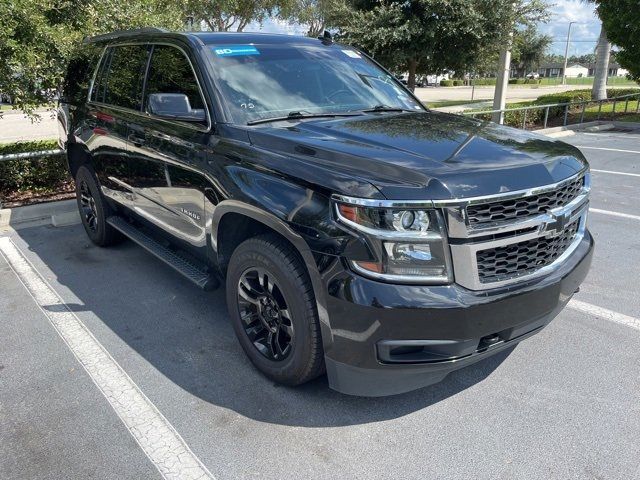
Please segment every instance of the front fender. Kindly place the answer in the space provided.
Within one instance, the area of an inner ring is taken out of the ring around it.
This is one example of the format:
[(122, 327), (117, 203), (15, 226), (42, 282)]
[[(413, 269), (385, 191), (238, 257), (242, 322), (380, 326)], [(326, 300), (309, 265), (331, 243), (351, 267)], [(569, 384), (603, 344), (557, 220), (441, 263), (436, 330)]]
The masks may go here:
[(323, 282), (312, 251), (305, 239), (281, 218), (257, 206), (236, 200), (224, 200), (215, 207), (212, 218), (211, 227), (211, 237), (214, 249), (218, 251), (219, 226), (224, 215), (231, 213), (244, 215), (268, 227), (281, 235), (291, 243), (300, 255), (307, 269), (313, 288), (321, 329), (322, 340), (325, 353), (331, 349), (333, 342), (332, 332), (327, 310), (327, 300)]

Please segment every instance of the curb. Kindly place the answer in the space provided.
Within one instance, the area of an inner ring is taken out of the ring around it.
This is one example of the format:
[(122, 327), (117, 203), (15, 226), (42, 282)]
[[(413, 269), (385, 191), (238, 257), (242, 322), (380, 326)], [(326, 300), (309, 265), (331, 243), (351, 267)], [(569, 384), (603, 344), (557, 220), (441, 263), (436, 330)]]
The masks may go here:
[(612, 122), (600, 121), (592, 121), (579, 124), (548, 128), (544, 129), (534, 130), (534, 132), (554, 138), (556, 138), (574, 135), (578, 131), (601, 131), (613, 129), (615, 126)]
[(45, 225), (51, 225), (58, 227), (72, 225), (80, 223), (80, 217), (77, 208), (77, 204), (75, 199), (65, 200), (5, 209), (0, 209), (0, 228), (9, 227), (16, 229)]
[(573, 135), (577, 132), (581, 131), (590, 132), (594, 132), (611, 130), (617, 128), (622, 128), (630, 130), (640, 130), (640, 122), (603, 121), (598, 121), (586, 122), (581, 124), (577, 124), (557, 127), (553, 127), (545, 129), (533, 130), (534, 132), (554, 138), (569, 136)]

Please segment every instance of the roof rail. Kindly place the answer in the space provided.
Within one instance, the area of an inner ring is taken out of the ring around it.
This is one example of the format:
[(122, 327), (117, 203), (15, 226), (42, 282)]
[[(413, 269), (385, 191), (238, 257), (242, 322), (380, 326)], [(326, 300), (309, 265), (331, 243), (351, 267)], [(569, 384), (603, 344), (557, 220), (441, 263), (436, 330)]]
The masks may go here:
[(96, 43), (139, 35), (141, 34), (160, 33), (167, 33), (170, 31), (164, 28), (156, 27), (145, 27), (145, 28), (126, 30), (120, 30), (105, 34), (98, 35), (90, 37), (86, 37), (82, 40), (84, 44)]

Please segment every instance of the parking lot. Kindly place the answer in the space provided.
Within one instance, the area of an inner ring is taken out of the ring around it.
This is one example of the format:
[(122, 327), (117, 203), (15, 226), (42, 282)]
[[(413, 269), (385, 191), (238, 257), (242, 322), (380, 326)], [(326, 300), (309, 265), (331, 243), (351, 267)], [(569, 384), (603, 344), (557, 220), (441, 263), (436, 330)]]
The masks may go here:
[(203, 293), (130, 241), (106, 250), (91, 246), (81, 226), (28, 228), (0, 233), (0, 479), (80, 478), (119, 479), (174, 478), (357, 478), (450, 479), (467, 478), (640, 479), (640, 132), (617, 130), (572, 135), (562, 139), (580, 147), (591, 163), (593, 186), (589, 227), (597, 242), (592, 269), (575, 300), (542, 332), (513, 349), (456, 372), (440, 384), (399, 396), (380, 398), (349, 397), (329, 390), (324, 377), (296, 389), (273, 384), (252, 367), (236, 340), (227, 315), (223, 289)]

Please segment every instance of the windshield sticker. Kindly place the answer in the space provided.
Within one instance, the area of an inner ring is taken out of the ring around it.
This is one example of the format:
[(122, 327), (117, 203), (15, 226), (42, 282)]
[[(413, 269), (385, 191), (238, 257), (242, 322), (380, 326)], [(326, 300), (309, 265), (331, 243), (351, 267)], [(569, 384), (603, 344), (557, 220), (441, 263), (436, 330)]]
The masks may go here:
[(260, 53), (256, 47), (252, 45), (227, 45), (223, 46), (217, 46), (211, 47), (216, 55), (221, 57), (228, 56), (260, 55)]
[(341, 51), (351, 58), (355, 58), (359, 59), (362, 58), (360, 54), (357, 52), (352, 50), (348, 50), (346, 49)]

